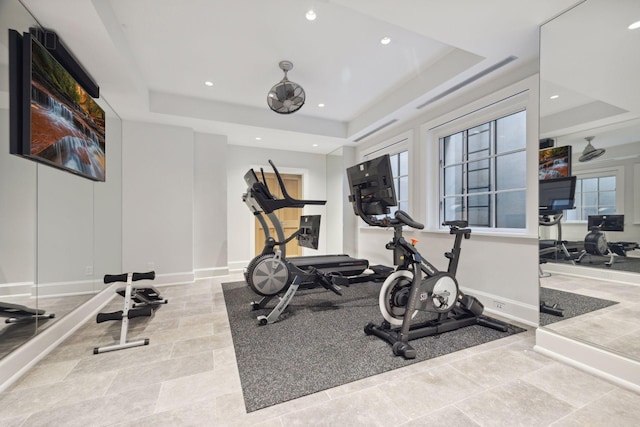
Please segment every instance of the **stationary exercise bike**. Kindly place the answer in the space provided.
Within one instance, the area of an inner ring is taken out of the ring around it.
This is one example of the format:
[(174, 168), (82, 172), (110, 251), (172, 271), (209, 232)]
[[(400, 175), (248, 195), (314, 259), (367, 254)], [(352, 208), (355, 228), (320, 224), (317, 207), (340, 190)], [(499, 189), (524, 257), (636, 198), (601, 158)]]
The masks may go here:
[[(388, 276), (382, 286), (379, 296), (379, 305), (384, 321), (379, 325), (368, 323), (363, 330), (368, 335), (375, 335), (391, 344), (394, 355), (412, 359), (416, 357), (416, 350), (409, 344), (410, 340), (438, 334), (473, 325), (481, 325), (505, 332), (508, 326), (501, 322), (481, 316), (484, 308), (479, 299), (461, 292), (455, 277), (460, 256), (462, 239), (470, 239), (471, 232), (466, 221), (448, 221), (444, 223), (455, 237), (453, 250), (444, 254), (449, 260), (448, 271), (440, 271), (420, 254), (415, 245), (418, 241), (412, 238), (410, 243), (403, 236), (403, 228), (407, 226), (416, 229), (424, 229), (423, 225), (414, 220), (405, 211), (397, 210), (393, 217), (389, 217), (389, 207), (397, 205), (389, 159), (386, 155), (351, 167), (347, 170), (351, 194), (349, 198), (353, 205), (355, 213), (371, 226), (395, 229), (393, 239), (386, 245), (386, 249), (392, 250), (396, 271)], [(413, 322), (419, 311), (427, 311), (436, 314), (436, 318), (423, 322)]]

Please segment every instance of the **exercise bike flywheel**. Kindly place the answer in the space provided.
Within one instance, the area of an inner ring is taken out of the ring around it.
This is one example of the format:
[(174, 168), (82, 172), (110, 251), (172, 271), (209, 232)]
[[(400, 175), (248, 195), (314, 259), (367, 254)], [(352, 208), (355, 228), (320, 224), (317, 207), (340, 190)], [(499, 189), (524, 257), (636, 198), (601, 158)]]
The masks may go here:
[(285, 290), (290, 284), (290, 271), (285, 261), (273, 254), (265, 254), (255, 258), (249, 263), (245, 277), (248, 284), (254, 292), (262, 296), (273, 296), (278, 294)]
[(401, 325), (405, 314), (413, 277), (413, 273), (408, 270), (397, 270), (389, 275), (381, 287), (379, 297), (379, 305), (381, 313), (384, 319), (392, 325), (397, 326)]
[[(455, 307), (458, 296), (458, 285), (456, 279), (448, 273), (440, 273), (430, 277), (424, 278), (419, 285), (419, 293), (412, 319), (416, 316), (418, 311), (427, 311), (441, 314), (449, 312)], [(409, 270), (397, 270), (386, 279), (381, 288), (379, 298), (379, 306), (384, 319), (393, 326), (400, 326), (404, 319), (413, 281), (413, 273)]]

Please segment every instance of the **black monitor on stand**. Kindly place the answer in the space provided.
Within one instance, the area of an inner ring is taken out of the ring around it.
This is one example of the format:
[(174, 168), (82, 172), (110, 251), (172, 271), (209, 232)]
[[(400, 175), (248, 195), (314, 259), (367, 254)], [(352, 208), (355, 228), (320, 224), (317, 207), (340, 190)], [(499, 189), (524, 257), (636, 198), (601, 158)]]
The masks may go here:
[(576, 176), (571, 176), (553, 179), (539, 180), (539, 215), (555, 215), (561, 213), (566, 210), (575, 208), (574, 203), (575, 198)]
[(395, 191), (390, 159), (389, 155), (384, 155), (374, 159), (365, 161), (359, 164), (352, 166), (347, 169), (348, 180), (351, 194), (348, 198), (353, 204), (355, 214), (359, 216), (364, 220), (371, 225), (379, 225), (369, 222), (374, 220), (376, 215), (387, 215), (390, 211), (390, 207), (397, 206), (397, 199)]

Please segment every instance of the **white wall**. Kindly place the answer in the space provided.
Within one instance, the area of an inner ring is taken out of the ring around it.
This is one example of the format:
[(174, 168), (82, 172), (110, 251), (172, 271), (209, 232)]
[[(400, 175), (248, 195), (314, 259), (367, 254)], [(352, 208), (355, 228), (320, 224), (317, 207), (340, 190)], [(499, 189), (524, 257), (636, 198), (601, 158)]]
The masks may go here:
[(177, 282), (193, 280), (193, 263), (194, 243), (193, 237), (194, 173), (194, 135), (191, 129), (164, 125), (124, 121), (123, 126), (123, 271), (144, 271), (155, 269), (159, 282)]
[(18, 283), (27, 283), (29, 288), (35, 279), (36, 225), (36, 163), (17, 156), (9, 155), (9, 109), (0, 107), (0, 150), (4, 153), (0, 157), (0, 230), (2, 237), (0, 248), (0, 295), (8, 295), (26, 292), (27, 288), (19, 289)]
[(194, 267), (196, 278), (227, 274), (227, 211), (226, 207), (227, 197), (227, 136), (196, 133), (194, 151), (194, 242)]
[(338, 151), (327, 156), (327, 206), (326, 219), (323, 226), (327, 233), (327, 254), (342, 254), (355, 255), (357, 251), (355, 228), (357, 217), (354, 213), (352, 205), (348, 200), (349, 190), (346, 169), (355, 164), (355, 149), (351, 147), (343, 147)]

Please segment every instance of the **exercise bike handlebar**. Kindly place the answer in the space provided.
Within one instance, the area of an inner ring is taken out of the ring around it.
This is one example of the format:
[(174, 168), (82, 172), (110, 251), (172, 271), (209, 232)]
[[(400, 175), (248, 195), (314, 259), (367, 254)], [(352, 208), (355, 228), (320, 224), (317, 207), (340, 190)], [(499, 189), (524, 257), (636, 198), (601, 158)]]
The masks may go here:
[(423, 224), (416, 221), (412, 218), (405, 212), (401, 210), (397, 210), (395, 213), (395, 219), (401, 223), (415, 229), (423, 229), (424, 225)]
[[(543, 215), (539, 217), (539, 225), (546, 226), (551, 226), (555, 225), (559, 223), (563, 217), (564, 213), (563, 212), (559, 212), (559, 213), (551, 215)], [(549, 218), (553, 215), (553, 219)]]

